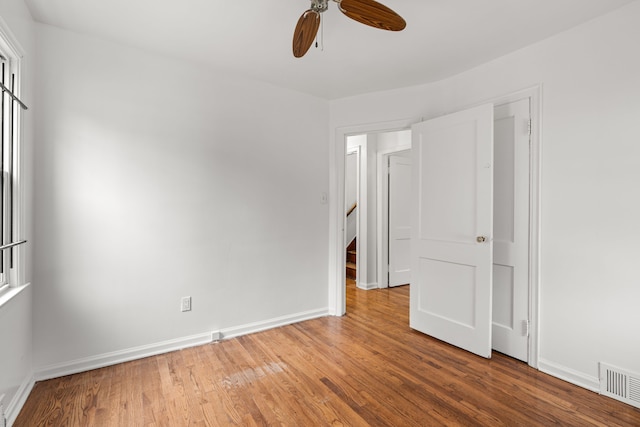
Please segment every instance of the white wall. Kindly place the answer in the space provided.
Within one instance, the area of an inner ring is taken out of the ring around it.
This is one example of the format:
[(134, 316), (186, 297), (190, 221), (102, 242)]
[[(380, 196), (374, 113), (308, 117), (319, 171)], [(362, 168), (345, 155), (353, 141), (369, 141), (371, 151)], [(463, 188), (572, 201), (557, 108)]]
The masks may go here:
[(348, 153), (345, 165), (345, 189), (346, 193), (345, 198), (345, 205), (350, 209), (357, 201), (357, 193), (358, 175), (357, 177), (358, 167), (357, 161), (358, 159), (358, 155), (356, 152)]
[[(36, 27), (39, 51), (37, 148), (36, 159), (36, 288), (34, 294), (35, 363), (37, 371), (145, 346), (217, 330), (227, 330), (272, 321), (319, 315), (327, 311), (327, 258), (328, 204), (321, 204), (321, 192), (328, 192), (328, 102), (316, 98), (248, 80), (217, 74), (202, 68), (43, 25)], [(193, 312), (180, 313), (180, 298), (188, 295), (193, 298)]]
[[(388, 132), (382, 132), (377, 134), (377, 152), (397, 152), (397, 155), (403, 157), (411, 158), (411, 152), (406, 150), (411, 147), (411, 129)], [(398, 150), (405, 150), (403, 151), (396, 151)]]
[(636, 54), (640, 37), (640, 1), (569, 31), (469, 71), (436, 83), (337, 100), (331, 103), (332, 147), (336, 147), (335, 130), (393, 120), (431, 118), (542, 83), (543, 87), (543, 117), (541, 205), (540, 364), (545, 370), (591, 388), (597, 386), (598, 362), (603, 361), (640, 373), (640, 316), (640, 271), (637, 267), (640, 254), (640, 200), (637, 196), (640, 176), (640, 55)]
[(366, 136), (367, 145), (366, 156), (367, 167), (366, 176), (367, 185), (366, 190), (367, 204), (366, 202), (368, 222), (366, 227), (367, 241), (367, 276), (366, 289), (378, 288), (379, 284), (377, 274), (377, 252), (376, 248), (377, 236), (377, 187), (376, 183), (377, 171), (376, 157), (377, 149), (377, 135), (371, 134)]
[[(32, 374), (32, 288), (28, 287), (0, 307), (0, 346), (1, 350), (0, 361), (0, 396), (5, 394), (4, 405), (10, 420), (16, 416), (20, 405), (19, 401), (23, 399), (31, 384)], [(34, 75), (35, 69), (34, 24), (22, 0), (9, 0), (0, 2), (0, 15), (25, 53), (21, 63), (22, 69), (22, 87), (21, 98), (30, 108), (23, 116), (22, 186), (24, 193), (24, 206), (26, 214), (24, 218), (24, 236), (18, 236), (28, 239), (29, 243), (20, 247), (25, 265), (24, 283), (29, 283), (32, 277), (31, 258), (33, 240), (32, 225), (32, 171), (34, 115), (37, 109), (34, 104)]]
[[(351, 152), (347, 154), (345, 162), (345, 208), (349, 209), (357, 203), (358, 199), (358, 166), (359, 154), (356, 152)], [(345, 233), (346, 237), (345, 241), (347, 246), (357, 237), (357, 218), (358, 212), (357, 207), (346, 219)]]

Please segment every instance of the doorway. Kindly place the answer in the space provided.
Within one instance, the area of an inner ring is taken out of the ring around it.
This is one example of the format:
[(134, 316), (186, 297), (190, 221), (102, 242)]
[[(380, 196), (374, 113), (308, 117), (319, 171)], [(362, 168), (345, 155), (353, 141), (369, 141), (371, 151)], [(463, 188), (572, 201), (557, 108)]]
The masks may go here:
[[(525, 357), (516, 357), (525, 360), (532, 366), (537, 367), (537, 313), (538, 265), (537, 254), (539, 227), (538, 201), (539, 175), (539, 150), (538, 127), (540, 88), (533, 88), (492, 102), (497, 107), (522, 99), (528, 99), (531, 108), (530, 113), (534, 126), (530, 126), (530, 143), (528, 163), (530, 179), (527, 184), (528, 208), (527, 216), (529, 220), (529, 226), (527, 231), (526, 272), (526, 280), (528, 284), (528, 294), (529, 298), (526, 309), (526, 321), (515, 322), (511, 328), (524, 336), (529, 335)], [(412, 124), (411, 121), (400, 121), (391, 123), (368, 126), (359, 130), (368, 133), (388, 132), (394, 128), (400, 130), (405, 129)], [(510, 277), (510, 274), (505, 274), (510, 267), (497, 258), (494, 269), (499, 270), (495, 276)], [(345, 137), (346, 132), (340, 131), (337, 135), (336, 155), (341, 147), (344, 151), (344, 142), (339, 140)], [(506, 310), (501, 313), (497, 313), (496, 324), (505, 325), (504, 315), (511, 310)], [(341, 305), (341, 291), (334, 294), (336, 305), (339, 313)], [(494, 302), (497, 306), (501, 303), (495, 299), (504, 298), (504, 293), (496, 292), (494, 296)], [(378, 263), (378, 277), (382, 277), (381, 273), (383, 263)], [(503, 280), (502, 288), (510, 288), (511, 285), (504, 286), (505, 281)], [(497, 348), (498, 351), (509, 352)], [(338, 173), (338, 182), (340, 182), (340, 177)], [(383, 227), (379, 223), (377, 228)], [(339, 285), (338, 290), (344, 287)], [(524, 127), (529, 127), (528, 122)]]
[(360, 179), (359, 172), (360, 154), (358, 146), (354, 149), (348, 147), (345, 165), (345, 205), (347, 209), (345, 216), (345, 234), (346, 240), (345, 256), (346, 260), (345, 279), (357, 282), (358, 247), (357, 249), (358, 226), (359, 221), (358, 219), (359, 183)]
[[(378, 153), (378, 181), (380, 185), (378, 193), (380, 232), (377, 239), (379, 270), (379, 288), (399, 286), (410, 283), (410, 241), (411, 219), (410, 215), (411, 163), (411, 148), (405, 149), (390, 152), (384, 151)], [(410, 131), (403, 131), (409, 139)]]
[[(347, 251), (345, 258), (347, 270), (356, 265), (356, 286), (361, 289), (371, 290), (388, 286), (388, 216), (388, 182), (387, 165), (390, 154), (402, 158), (402, 163), (410, 162), (411, 130), (405, 129), (395, 131), (373, 132), (346, 136), (344, 164), (344, 213), (343, 221), (345, 249), (357, 237), (355, 250)], [(404, 173), (405, 180), (398, 184), (405, 189), (410, 188), (409, 175)], [(408, 249), (408, 227), (405, 227), (406, 240), (398, 239)], [(356, 252), (356, 263), (349, 259), (349, 252)], [(397, 284), (407, 284), (409, 280), (400, 278)], [(405, 214), (404, 225), (408, 226), (409, 216)], [(408, 202), (409, 194), (407, 193), (404, 202)], [(405, 278), (410, 272), (406, 269)]]

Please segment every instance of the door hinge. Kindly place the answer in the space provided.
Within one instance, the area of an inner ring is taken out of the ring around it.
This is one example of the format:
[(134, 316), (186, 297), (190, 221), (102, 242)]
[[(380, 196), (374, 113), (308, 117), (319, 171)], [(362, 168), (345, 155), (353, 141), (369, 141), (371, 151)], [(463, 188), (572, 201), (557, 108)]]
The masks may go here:
[(522, 335), (526, 337), (529, 337), (530, 329), (529, 320), (523, 320), (522, 323)]
[(527, 128), (528, 136), (531, 136), (532, 134), (532, 121), (533, 120), (529, 119), (527, 124)]

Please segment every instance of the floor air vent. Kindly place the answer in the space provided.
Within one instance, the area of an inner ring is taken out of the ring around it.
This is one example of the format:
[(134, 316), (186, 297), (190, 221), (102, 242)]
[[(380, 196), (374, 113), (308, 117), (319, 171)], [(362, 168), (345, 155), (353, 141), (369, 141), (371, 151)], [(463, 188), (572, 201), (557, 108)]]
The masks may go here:
[(600, 394), (622, 401), (635, 407), (640, 408), (640, 375), (632, 373), (616, 367), (602, 363), (600, 363)]

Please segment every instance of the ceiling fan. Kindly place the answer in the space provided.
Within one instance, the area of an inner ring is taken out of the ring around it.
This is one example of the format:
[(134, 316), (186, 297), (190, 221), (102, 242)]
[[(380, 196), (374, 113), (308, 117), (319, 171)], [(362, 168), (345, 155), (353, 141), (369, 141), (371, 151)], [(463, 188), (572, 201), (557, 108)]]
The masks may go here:
[[(332, 0), (337, 3), (340, 11), (350, 18), (366, 25), (381, 29), (392, 31), (402, 31), (406, 26), (406, 22), (401, 16), (389, 8), (373, 0)], [(296, 58), (300, 58), (306, 54), (316, 37), (321, 21), (321, 14), (327, 10), (329, 0), (311, 0), (311, 8), (305, 11), (299, 19), (294, 32), (293, 41), (293, 53)]]

